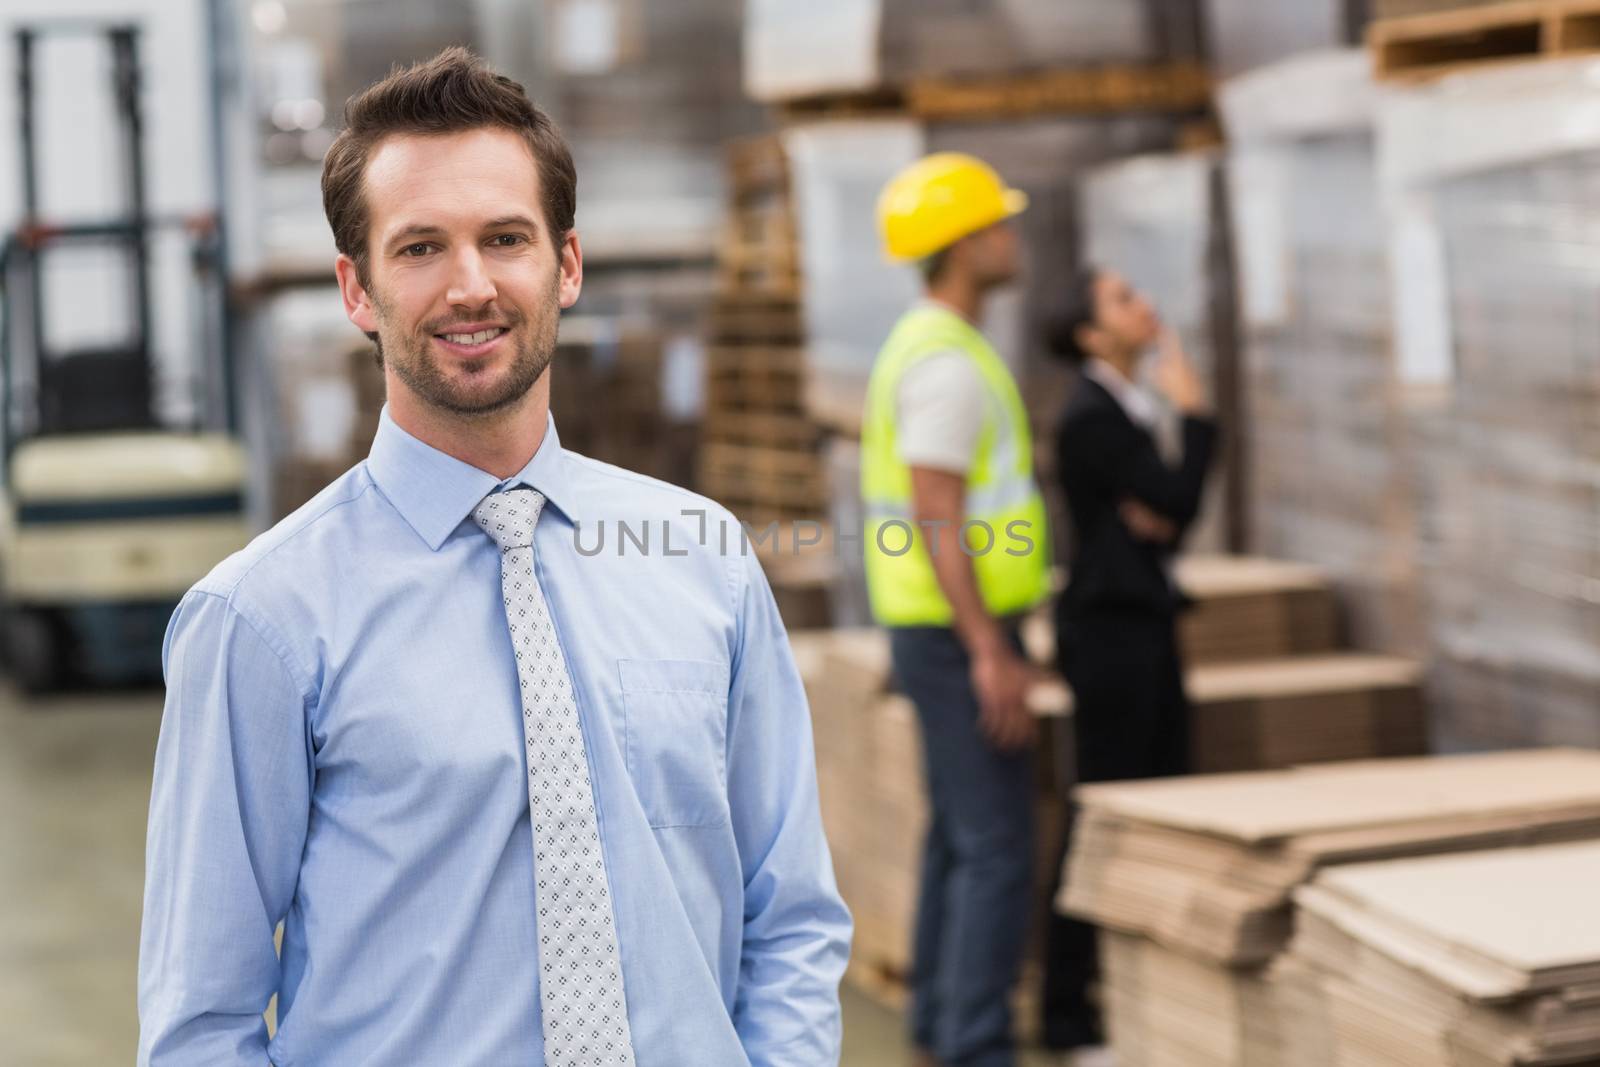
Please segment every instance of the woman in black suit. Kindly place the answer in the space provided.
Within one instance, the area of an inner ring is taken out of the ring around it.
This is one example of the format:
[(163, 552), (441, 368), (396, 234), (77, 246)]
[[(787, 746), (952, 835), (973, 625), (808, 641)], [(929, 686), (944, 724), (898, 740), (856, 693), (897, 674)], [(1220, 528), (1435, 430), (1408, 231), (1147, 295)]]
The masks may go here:
[[(1073, 690), (1078, 782), (1093, 782), (1183, 774), (1188, 771), (1189, 713), (1175, 623), (1184, 600), (1171, 578), (1171, 560), (1199, 509), (1218, 434), (1203, 385), (1172, 330), (1164, 330), (1151, 304), (1114, 271), (1090, 269), (1080, 273), (1048, 332), (1049, 347), (1083, 372), (1056, 430), (1057, 469), (1071, 516), (1070, 582), (1055, 608), (1059, 664)], [(1043, 1009), (1045, 1044), (1058, 1049), (1097, 1044), (1100, 1020), (1085, 994), (1097, 970), (1093, 927), (1057, 916), (1050, 930)], [(1163, 459), (1152, 431), (1159, 409), (1138, 383), (1140, 365), (1152, 349), (1159, 349), (1153, 383), (1181, 416), (1183, 456), (1174, 466)]]

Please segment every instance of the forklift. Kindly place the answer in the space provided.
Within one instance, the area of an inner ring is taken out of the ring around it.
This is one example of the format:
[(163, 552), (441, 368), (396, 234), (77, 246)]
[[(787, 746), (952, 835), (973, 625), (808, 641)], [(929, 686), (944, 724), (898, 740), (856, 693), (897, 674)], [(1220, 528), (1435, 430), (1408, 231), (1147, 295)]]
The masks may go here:
[[(165, 627), (180, 597), (216, 564), (247, 543), (246, 456), (238, 436), (221, 221), (218, 215), (162, 219), (147, 212), (137, 26), (54, 19), (15, 30), (22, 180), (20, 224), (0, 242), (0, 524), (0, 654), (18, 687), (35, 694), (69, 683), (127, 684), (157, 681)], [(91, 37), (107, 49), (118, 136), (121, 213), (107, 219), (42, 218), (36, 63), (43, 38), (65, 34)], [(108, 337), (62, 342), (46, 291), (55, 257), (69, 264), (90, 260), (115, 282), (82, 293), (83, 302), (127, 309)], [(182, 242), (193, 277), (184, 277), (188, 343), (176, 373), (173, 358), (158, 360), (152, 247), (160, 240)], [(173, 393), (190, 393), (189, 414), (165, 418)]]

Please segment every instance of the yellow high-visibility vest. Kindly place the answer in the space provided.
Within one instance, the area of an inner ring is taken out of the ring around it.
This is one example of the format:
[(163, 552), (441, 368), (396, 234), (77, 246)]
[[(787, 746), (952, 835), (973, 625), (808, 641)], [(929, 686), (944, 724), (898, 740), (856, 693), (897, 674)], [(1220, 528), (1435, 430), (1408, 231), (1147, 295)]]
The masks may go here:
[[(903, 314), (880, 352), (869, 380), (862, 432), (861, 479), (865, 524), (863, 532), (867, 585), (874, 618), (888, 626), (947, 625), (953, 621), (953, 611), (937, 581), (929, 551), (963, 551), (972, 558), (979, 590), (989, 612), (1002, 616), (1027, 610), (1048, 596), (1050, 551), (1044, 502), (1034, 479), (1031, 435), (1020, 393), (1008, 368), (978, 330), (952, 311), (929, 304)], [(961, 531), (921, 529), (913, 516), (910, 469), (897, 455), (896, 398), (906, 370), (924, 358), (954, 350), (970, 359), (992, 397), (966, 487), (965, 520)]]

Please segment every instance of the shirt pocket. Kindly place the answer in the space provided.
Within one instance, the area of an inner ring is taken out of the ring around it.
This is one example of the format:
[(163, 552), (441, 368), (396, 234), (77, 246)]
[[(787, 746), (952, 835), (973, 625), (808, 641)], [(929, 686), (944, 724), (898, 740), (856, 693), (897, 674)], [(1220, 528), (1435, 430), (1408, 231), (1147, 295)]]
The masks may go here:
[(726, 824), (729, 814), (726, 792), (726, 749), (728, 670), (722, 663), (684, 660), (618, 660), (624, 718), (624, 743), (627, 772), (652, 828), (711, 826)]

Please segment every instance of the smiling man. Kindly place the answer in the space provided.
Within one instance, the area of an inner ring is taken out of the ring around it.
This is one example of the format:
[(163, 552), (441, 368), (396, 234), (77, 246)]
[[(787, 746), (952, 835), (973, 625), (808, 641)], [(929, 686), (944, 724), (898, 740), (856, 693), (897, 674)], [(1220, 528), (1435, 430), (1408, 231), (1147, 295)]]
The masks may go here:
[[(838, 991), (850, 930), (820, 826), (808, 710), (771, 593), (754, 558), (703, 537), (710, 520), (735, 521), (705, 498), (562, 450), (548, 403), (559, 311), (577, 301), (582, 279), (572, 158), (558, 131), (515, 84), (454, 48), (354, 97), (323, 169), (324, 202), (340, 253), (337, 272), (348, 316), (376, 342), (389, 397), (369, 458), (195, 586), (171, 620), (164, 655), (168, 688), (151, 801), (139, 990), (141, 1065), (581, 1065), (813, 1067), (838, 1061)], [(578, 528), (621, 521), (672, 524), (673, 552), (582, 555)], [(270, 1042), (261, 1013), (276, 992), (279, 1026)]]

